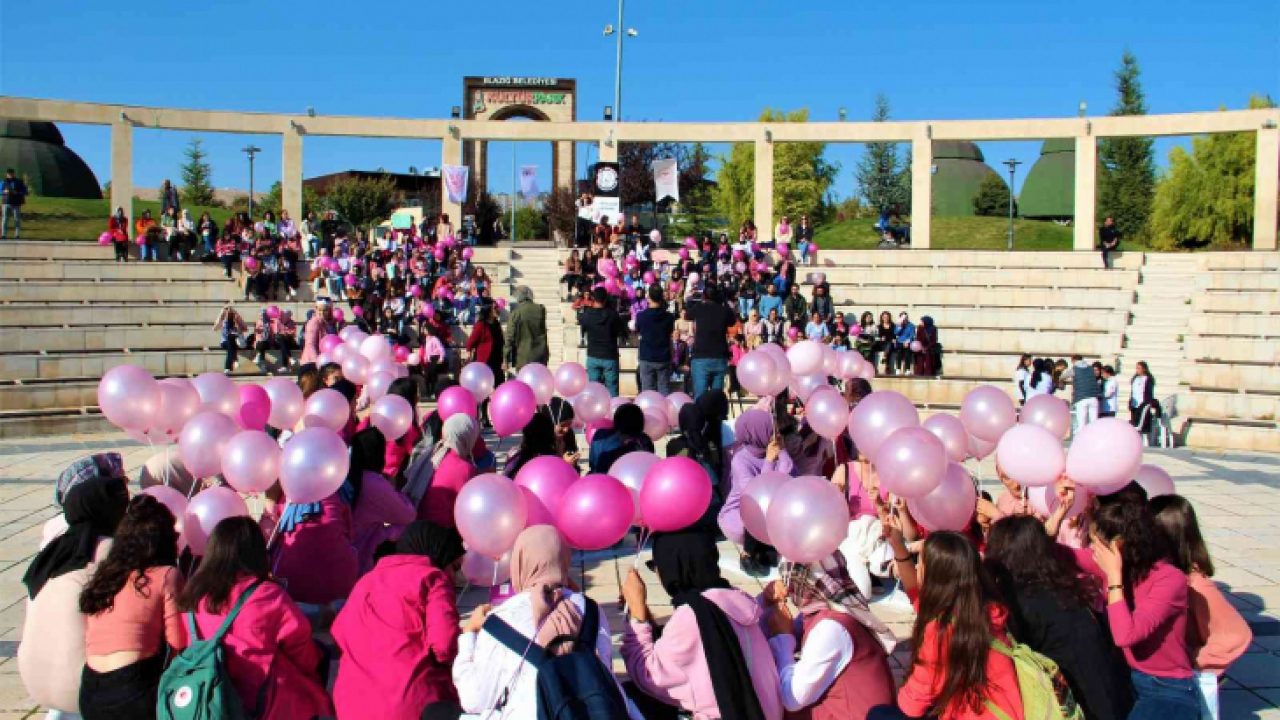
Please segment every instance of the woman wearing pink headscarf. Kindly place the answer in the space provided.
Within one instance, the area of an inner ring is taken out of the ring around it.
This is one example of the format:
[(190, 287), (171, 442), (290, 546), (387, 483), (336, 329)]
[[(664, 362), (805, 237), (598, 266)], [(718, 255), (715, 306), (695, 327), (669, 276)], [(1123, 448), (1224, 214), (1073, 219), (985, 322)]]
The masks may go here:
[(744, 572), (754, 575), (764, 574), (768, 570), (760, 565), (769, 547), (759, 543), (746, 532), (740, 515), (741, 497), (748, 484), (762, 472), (775, 471), (792, 475), (794, 464), (774, 426), (773, 419), (768, 412), (752, 409), (741, 414), (735, 423), (736, 450), (733, 454), (729, 476), (729, 486), (725, 502), (717, 517), (720, 530), (743, 552), (742, 561)]

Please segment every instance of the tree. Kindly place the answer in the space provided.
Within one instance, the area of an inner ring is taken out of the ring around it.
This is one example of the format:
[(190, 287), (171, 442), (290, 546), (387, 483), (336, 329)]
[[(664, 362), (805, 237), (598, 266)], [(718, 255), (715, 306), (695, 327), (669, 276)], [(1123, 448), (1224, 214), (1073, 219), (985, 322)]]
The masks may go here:
[[(1098, 200), (1100, 218), (1113, 217), (1122, 237), (1139, 238), (1146, 234), (1156, 183), (1153, 139), (1140, 137), (1106, 138), (1100, 142), (1099, 157), (1106, 170), (1101, 177)], [(1117, 103), (1110, 114), (1114, 116), (1146, 115), (1147, 111), (1138, 62), (1133, 54), (1127, 51), (1122, 56), (1121, 66), (1115, 75)]]
[[(1000, 217), (1007, 217), (1009, 212), (1010, 194), (1009, 188), (1000, 176), (994, 173), (988, 173), (983, 179), (973, 200), (973, 207), (975, 215), (979, 216)], [(1017, 209), (1015, 202), (1014, 211), (1016, 216)]]
[(709, 178), (711, 156), (702, 143), (695, 143), (691, 148), (685, 160), (685, 164), (680, 167), (678, 182), (681, 197), (680, 208), (687, 224), (688, 232), (699, 237), (714, 229), (714, 200), (715, 182)]
[[(1255, 133), (1222, 133), (1193, 139), (1191, 153), (1176, 145), (1169, 153), (1169, 167), (1156, 190), (1151, 221), (1152, 245), (1161, 250), (1210, 245), (1219, 247), (1249, 243), (1253, 235), (1256, 149)], [(1276, 107), (1270, 98), (1253, 96), (1249, 103), (1250, 110)]]
[(515, 240), (522, 240), (545, 239), (547, 235), (547, 222), (542, 211), (533, 205), (524, 205), (517, 208), (515, 214)]
[(364, 231), (389, 217), (398, 205), (395, 183), (389, 176), (384, 175), (376, 178), (344, 178), (331, 185), (325, 199), (329, 208), (337, 212), (360, 231)]
[(572, 189), (565, 187), (557, 187), (547, 194), (544, 206), (548, 228), (554, 240), (563, 244), (572, 244), (576, 223), (577, 215), (576, 196)]
[[(264, 195), (256, 197), (254, 201), (254, 212), (256, 217), (263, 217), (267, 211), (272, 211), (278, 218), (283, 208), (282, 184), (278, 181), (273, 183), (268, 192)], [(311, 186), (302, 185), (302, 212), (303, 216), (312, 211), (321, 211), (324, 207), (323, 200)], [(245, 208), (247, 211), (247, 195), (244, 201)], [(294, 218), (296, 222), (300, 218)]]
[(212, 180), (212, 172), (200, 138), (192, 138), (184, 152), (186, 161), (180, 168), (182, 178), (181, 197), (184, 204), (195, 206), (210, 206), (214, 204), (215, 196)]
[(754, 219), (754, 143), (738, 143), (733, 145), (729, 155), (720, 157), (721, 163), (716, 178), (717, 183), (713, 196), (715, 209), (727, 218), (731, 229), (741, 228), (746, 221)]
[[(904, 196), (903, 173), (910, 174), (910, 163), (904, 165), (899, 159), (897, 143), (889, 142), (872, 142), (866, 144), (863, 155), (854, 172), (860, 196), (866, 200), (867, 205), (879, 213), (901, 211), (909, 204), (909, 178), (905, 187), (908, 195)], [(872, 122), (887, 122), (890, 118), (890, 106), (886, 96), (880, 93), (876, 98)]]

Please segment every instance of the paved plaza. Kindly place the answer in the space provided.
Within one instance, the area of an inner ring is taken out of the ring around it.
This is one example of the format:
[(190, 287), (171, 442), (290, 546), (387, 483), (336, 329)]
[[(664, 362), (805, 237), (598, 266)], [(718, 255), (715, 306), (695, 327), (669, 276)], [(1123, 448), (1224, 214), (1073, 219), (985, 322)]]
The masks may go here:
[[(1231, 667), (1221, 695), (1223, 719), (1280, 718), (1280, 522), (1280, 456), (1179, 450), (1151, 452), (1149, 461), (1165, 468), (1175, 478), (1180, 493), (1194, 501), (1218, 569), (1216, 580), (1251, 626), (1255, 639), (1248, 652)], [(0, 719), (43, 716), (24, 691), (17, 669), (17, 645), (22, 640), (25, 592), (21, 579), (40, 541), (42, 524), (58, 512), (52, 503), (52, 484), (58, 473), (71, 461), (85, 454), (114, 450), (121, 452), (133, 477), (154, 451), (115, 433), (0, 442), (0, 634)], [(608, 611), (615, 632), (621, 632), (620, 581), (635, 564), (634, 536), (629, 536), (620, 550), (588, 554), (575, 560), (582, 586)], [(872, 605), (902, 640), (910, 636), (910, 609), (880, 600)], [(656, 577), (641, 564), (639, 569), (649, 583), (650, 604), (660, 622), (671, 615), (670, 600), (657, 583)], [(750, 593), (759, 592), (758, 582), (736, 572), (735, 550), (724, 542), (721, 551), (726, 577)], [(996, 495), (999, 489), (990, 458), (979, 467), (986, 489)], [(472, 588), (465, 593), (461, 603), (465, 611), (487, 600), (487, 590)], [(903, 642), (892, 661), (899, 678), (910, 652)]]

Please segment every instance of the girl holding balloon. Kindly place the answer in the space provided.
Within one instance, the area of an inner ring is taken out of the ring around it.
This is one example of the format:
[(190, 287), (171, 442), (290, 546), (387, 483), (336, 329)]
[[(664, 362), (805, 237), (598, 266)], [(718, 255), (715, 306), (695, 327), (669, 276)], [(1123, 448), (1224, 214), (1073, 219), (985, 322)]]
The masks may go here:
[(729, 489), (723, 506), (718, 515), (719, 526), (724, 535), (741, 550), (741, 565), (744, 573), (757, 577), (766, 574), (775, 561), (776, 551), (752, 537), (746, 530), (741, 515), (741, 505), (743, 493), (752, 480), (763, 472), (779, 472), (791, 475), (795, 465), (786, 450), (781, 436), (775, 434), (774, 421), (767, 412), (752, 409), (739, 416), (734, 427), (737, 449), (733, 456), (729, 473)]

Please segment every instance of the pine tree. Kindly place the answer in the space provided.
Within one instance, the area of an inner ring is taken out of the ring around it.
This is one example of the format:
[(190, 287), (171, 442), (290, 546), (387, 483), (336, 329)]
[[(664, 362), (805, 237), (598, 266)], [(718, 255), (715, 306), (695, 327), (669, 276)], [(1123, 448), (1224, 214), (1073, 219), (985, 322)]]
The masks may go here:
[[(1155, 194), (1156, 176), (1153, 139), (1141, 137), (1103, 139), (1100, 144), (1099, 156), (1107, 171), (1102, 174), (1098, 198), (1099, 219), (1114, 218), (1122, 237), (1132, 239), (1145, 237)], [(1118, 99), (1110, 114), (1114, 116), (1146, 115), (1148, 110), (1140, 78), (1141, 73), (1136, 57), (1127, 50), (1122, 57), (1121, 68), (1114, 74)]]
[[(906, 207), (909, 201), (909, 180), (905, 186), (906, 192), (904, 197), (903, 172), (909, 177), (910, 169), (909, 163), (904, 166), (899, 158), (897, 144), (892, 142), (872, 142), (866, 144), (863, 155), (854, 172), (860, 195), (866, 200), (867, 205), (878, 213), (900, 211)], [(871, 119), (875, 122), (887, 122), (890, 118), (890, 106), (886, 96), (880, 93), (875, 99), (875, 110)]]
[[(1001, 217), (1008, 217), (1010, 196), (1008, 187), (1002, 178), (996, 173), (988, 173), (983, 179), (979, 187), (979, 191), (973, 200), (974, 214), (978, 216)], [(1016, 205), (1013, 211), (1017, 212)]]
[(686, 165), (680, 167), (679, 182), (681, 197), (681, 211), (686, 216), (691, 234), (700, 236), (713, 228), (713, 195), (714, 183), (708, 178), (711, 156), (702, 143), (695, 143), (690, 149), (685, 160)]
[(206, 160), (207, 154), (203, 151), (201, 138), (193, 138), (183, 153), (187, 160), (181, 167), (182, 184), (181, 197), (184, 204), (190, 206), (210, 206), (214, 204), (215, 195), (212, 183), (212, 169)]

